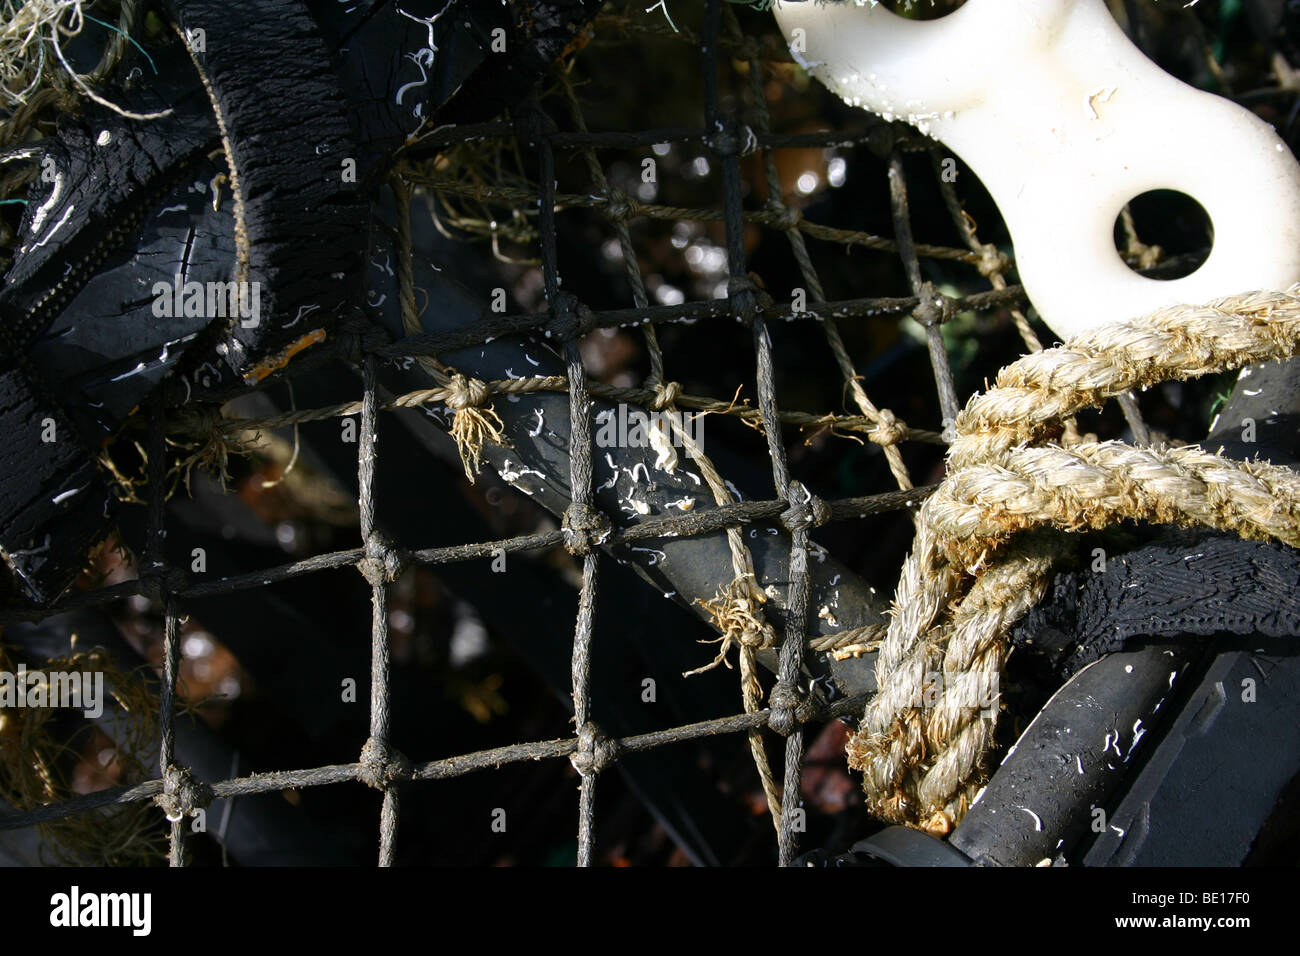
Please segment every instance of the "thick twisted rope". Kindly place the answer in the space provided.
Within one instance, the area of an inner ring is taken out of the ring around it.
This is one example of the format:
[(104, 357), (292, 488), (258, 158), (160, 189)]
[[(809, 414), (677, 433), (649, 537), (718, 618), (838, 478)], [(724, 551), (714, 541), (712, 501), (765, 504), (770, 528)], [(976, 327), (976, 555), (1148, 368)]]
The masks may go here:
[[(920, 510), (916, 540), (902, 571), (877, 665), (878, 695), (868, 704), (863, 722), (847, 747), (850, 765), (863, 771), (868, 804), (876, 815), (944, 835), (958, 822), (976, 796), (993, 736), (995, 710), (972, 698), (971, 687), (995, 687), (1006, 655), (1006, 630), (1041, 599), (1053, 566), (1072, 551), (1066, 532), (1103, 527), (1121, 519), (1207, 526), (1300, 546), (1300, 475), (1261, 461), (1236, 462), (1193, 446), (1138, 448), (1116, 441), (1057, 445), (1066, 418), (1135, 388), (1294, 356), (1300, 349), (1300, 288), (1299, 284), (1284, 292), (1259, 292), (1227, 297), (1203, 306), (1179, 306), (1079, 336), (1063, 346), (1029, 355), (1002, 370), (993, 389), (973, 397), (956, 420), (947, 478)], [(938, 673), (944, 682), (931, 706), (926, 706), (926, 689)]]

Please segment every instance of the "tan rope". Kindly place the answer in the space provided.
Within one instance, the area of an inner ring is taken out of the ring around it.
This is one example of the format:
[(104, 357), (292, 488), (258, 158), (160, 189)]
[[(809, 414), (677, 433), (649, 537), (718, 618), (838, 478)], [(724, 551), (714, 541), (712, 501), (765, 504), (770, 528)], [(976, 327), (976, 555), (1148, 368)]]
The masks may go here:
[(1140, 269), (1148, 269), (1157, 264), (1164, 255), (1164, 250), (1160, 246), (1142, 242), (1137, 233), (1130, 206), (1125, 205), (1120, 214), (1120, 221), (1125, 240), (1125, 259)]
[[(712, 624), (719, 632), (720, 651), (713, 661), (684, 675), (689, 676), (723, 664), (730, 667), (725, 654), (734, 643), (739, 649), (742, 701), (747, 713), (757, 712), (762, 706), (762, 688), (759, 676), (756, 651), (776, 646), (777, 635), (761, 610), (768, 597), (757, 583), (751, 554), (744, 542), (741, 528), (727, 527), (726, 533), (732, 566), (733, 579), (718, 590), (714, 599), (697, 601), (710, 616)], [(690, 455), (718, 505), (725, 506), (734, 502), (735, 498), (719, 473), (685, 426), (684, 416), (670, 414), (664, 417), (686, 452)], [(772, 822), (779, 834), (782, 809), (782, 798), (767, 756), (760, 728), (752, 728), (747, 733), (748, 744), (765, 793)], [(662, 391), (663, 400), (655, 403), (657, 410), (671, 406), (676, 383), (669, 383)]]
[(76, 95), (48, 86), (38, 90), (28, 99), (14, 109), (10, 116), (0, 124), (0, 148), (6, 148), (23, 142), (27, 137), (29, 131), (43, 111), (50, 107), (56, 107), (63, 112), (74, 112), (76, 105)]
[[(441, 398), (455, 412), (450, 434), (456, 443), (466, 477), (473, 484), (480, 468), (483, 448), (487, 442), (505, 448), (504, 424), (489, 403), (494, 391), (483, 381), (465, 376), (447, 367), (434, 356), (417, 356), (417, 362), (442, 388), (445, 394)], [(397, 210), (397, 241), (396, 270), (403, 327), (408, 335), (418, 335), (424, 331), (416, 304), (413, 272), (410, 211), (411, 195), (409, 185), (400, 173), (390, 178)]]
[[(907, 437), (908, 431), (891, 410), (877, 408), (867, 394), (846, 348), (834, 317), (826, 314), (820, 321), (824, 334), (845, 384), (861, 414), (875, 425), (869, 439), (881, 447), (891, 472), (901, 490), (909, 490), (914, 486), (897, 444)], [(799, 227), (803, 220), (802, 211), (787, 204), (783, 192), (778, 169), (772, 150), (763, 150), (763, 165), (768, 191), (768, 211), (775, 216), (775, 226), (785, 232), (810, 299), (814, 305), (823, 305), (826, 300), (822, 283), (809, 255), (805, 238)], [(754, 103), (764, 103), (764, 74), (756, 50), (749, 60), (750, 89)], [(757, 115), (759, 132), (766, 134), (769, 130), (767, 110), (760, 110)]]
[[(1011, 260), (992, 243), (982, 243), (977, 234), (975, 221), (962, 206), (951, 177), (945, 174), (942, 167), (946, 157), (937, 149), (932, 149), (931, 156), (941, 193), (957, 228), (970, 250), (979, 257), (976, 268), (988, 279), (996, 292), (1008, 288), (1005, 274), (1012, 266)], [(1041, 351), (1043, 346), (1024, 312), (1018, 308), (1011, 308), (1010, 313), (1017, 329), (1029, 352)], [(1078, 429), (1077, 421), (1072, 415), (1063, 420), (1061, 444), (1069, 445), (1084, 440)], [(1129, 231), (1131, 251), (1138, 241), (1135, 231)], [(1152, 254), (1158, 257), (1159, 247), (1142, 247), (1156, 251)], [(1130, 215), (1125, 226), (1132, 227)]]
[[(536, 202), (536, 192), (522, 187), (498, 187), (469, 184), (453, 178), (423, 172), (418, 167), (411, 169), (409, 180), (437, 192), (470, 197), (479, 202), (492, 202), (519, 207)], [(897, 251), (897, 241), (866, 232), (825, 226), (801, 219), (790, 227), (816, 239), (882, 251)], [(638, 202), (628, 199), (625, 215), (664, 220), (721, 221), (724, 217), (721, 209), (678, 207)], [(981, 260), (979, 255), (970, 251), (921, 243), (914, 247), (920, 257), (965, 262), (978, 267)], [(602, 210), (609, 214), (609, 200), (602, 196), (557, 193), (555, 199), (558, 208), (588, 208)], [(772, 210), (746, 210), (743, 215), (744, 222), (781, 227), (785, 217)]]
[(1276, 538), (1295, 547), (1300, 542), (1300, 476), (1288, 468), (1255, 461), (1239, 462), (1219, 457), (1193, 445), (1178, 448), (1136, 447), (1117, 441), (1081, 443), (1068, 449), (1053, 446), (1020, 448), (1006, 454), (997, 465), (968, 465), (942, 484), (930, 504), (928, 516), (945, 540), (945, 559), (972, 570), (987, 550), (1018, 531), (1046, 524), (1069, 531), (1103, 528), (1125, 517), (1157, 523), (1220, 527), (1251, 539)]
[[(885, 419), (883, 426), (869, 417), (799, 412), (781, 413), (781, 422), (803, 428), (819, 428), (864, 434), (869, 440), (882, 444), (908, 440), (943, 445), (942, 437), (936, 432), (911, 428), (899, 419)], [(361, 411), (361, 402), (349, 402), (255, 418), (230, 417), (218, 419), (223, 428), (238, 430), (260, 430), (354, 415)], [(678, 386), (672, 404), (681, 408), (711, 414), (729, 415), (755, 424), (761, 420), (759, 409), (734, 402), (683, 394)], [(492, 395), (525, 394), (538, 391), (567, 391), (567, 380), (562, 375), (530, 378), (495, 380), (483, 383)], [(394, 410), (448, 402), (453, 394), (449, 378), (446, 384), (406, 393), (378, 406), (379, 410)], [(618, 387), (590, 381), (587, 388), (597, 397), (616, 402), (624, 402), (651, 407), (656, 393), (646, 388)], [(194, 422), (184, 422), (181, 427), (190, 427)]]
[(1257, 461), (1235, 462), (1193, 446), (1137, 448), (1118, 442), (1084, 442), (1065, 448), (1057, 444), (1064, 418), (1135, 388), (1290, 357), (1300, 350), (1300, 289), (1299, 284), (1286, 292), (1256, 292), (1220, 299), (1207, 305), (1174, 307), (1077, 337), (1064, 346), (1031, 354), (1002, 370), (992, 390), (973, 397), (958, 417), (947, 479), (921, 509), (914, 549), (904, 565), (877, 665), (878, 694), (867, 707), (861, 728), (848, 745), (849, 765), (862, 770), (870, 809), (883, 818), (945, 833), (960, 820), (977, 792), (994, 727), (960, 688), (944, 685), (934, 707), (923, 706), (925, 683), (935, 674), (997, 678), (1004, 660), (1006, 630), (1042, 597), (1052, 566), (1070, 552), (1070, 540), (1059, 532), (1102, 527), (1124, 518), (1212, 527), (1300, 545), (1300, 478), (1288, 469)]
[(121, 0), (118, 24), (118, 29), (111, 32), (108, 43), (101, 58), (100, 62), (88, 77), (93, 83), (100, 83), (109, 76), (121, 60), (127, 49), (130, 34), (134, 24), (137, 0)]
[(809, 649), (814, 652), (829, 652), (837, 661), (877, 651), (881, 645), (886, 628), (884, 624), (871, 624), (809, 639)]

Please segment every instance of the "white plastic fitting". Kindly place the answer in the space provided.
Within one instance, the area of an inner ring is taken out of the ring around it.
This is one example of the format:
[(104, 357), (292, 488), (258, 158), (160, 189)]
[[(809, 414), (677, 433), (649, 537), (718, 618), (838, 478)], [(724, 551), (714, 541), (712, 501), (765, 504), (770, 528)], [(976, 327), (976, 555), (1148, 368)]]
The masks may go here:
[[(1300, 167), (1270, 125), (1223, 98), (1192, 88), (1161, 71), (1127, 39), (1102, 0), (971, 0), (942, 19), (913, 22), (870, 0), (776, 0), (774, 12), (796, 59), (847, 102), (913, 125), (940, 140), (964, 160), (990, 191), (1009, 227), (1022, 283), (1045, 322), (1062, 338), (1169, 306), (1259, 289), (1284, 289), (1300, 279)], [(1212, 221), (1213, 243), (1209, 258), (1193, 274), (1167, 282), (1144, 277), (1129, 269), (1115, 249), (1112, 229), (1123, 207), (1138, 195), (1157, 188), (1181, 191), (1199, 202)]]

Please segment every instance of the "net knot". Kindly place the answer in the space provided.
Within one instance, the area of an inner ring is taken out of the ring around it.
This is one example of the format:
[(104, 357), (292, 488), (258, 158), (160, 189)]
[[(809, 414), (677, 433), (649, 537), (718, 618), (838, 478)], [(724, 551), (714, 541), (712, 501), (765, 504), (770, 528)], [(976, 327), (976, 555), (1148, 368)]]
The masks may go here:
[(702, 643), (720, 643), (721, 647), (714, 660), (708, 664), (685, 673), (689, 676), (710, 670), (721, 664), (731, 667), (725, 656), (732, 644), (751, 649), (766, 649), (775, 645), (776, 636), (771, 624), (766, 621), (761, 608), (768, 598), (755, 583), (752, 572), (737, 577), (718, 591), (714, 600), (697, 599), (695, 603), (699, 604), (709, 615), (711, 623), (722, 635), (714, 641), (706, 641)]
[(606, 214), (610, 219), (621, 222), (635, 217), (641, 208), (639, 204), (620, 189), (613, 187), (607, 191), (605, 209)]
[(802, 701), (797, 689), (793, 685), (779, 680), (772, 690), (769, 699), (770, 710), (768, 724), (773, 731), (782, 736), (788, 736), (798, 727), (800, 720), (799, 711)]
[(184, 569), (177, 567), (168, 567), (155, 563), (145, 569), (139, 578), (137, 586), (141, 595), (160, 603), (164, 601), (167, 594), (183, 591), (188, 583), (188, 576)]
[(772, 301), (757, 274), (751, 273), (745, 276), (731, 276), (728, 280), (728, 299), (730, 312), (738, 321), (747, 324), (751, 323), (757, 311), (771, 305)]
[(359, 781), (375, 789), (384, 790), (396, 781), (410, 778), (411, 767), (408, 759), (399, 751), (371, 736), (363, 747), (360, 757), (357, 777)]
[(578, 750), (570, 756), (570, 761), (574, 768), (583, 776), (600, 773), (617, 761), (619, 753), (618, 743), (604, 734), (597, 724), (588, 720), (578, 731)]
[(480, 467), (484, 445), (489, 443), (505, 447), (504, 424), (490, 404), (492, 389), (486, 382), (455, 372), (447, 383), (445, 404), (455, 411), (450, 434), (456, 443), (466, 477), (473, 484)]
[(360, 315), (352, 315), (341, 322), (335, 335), (338, 354), (341, 359), (353, 365), (362, 365), (367, 354), (389, 343), (390, 338), (384, 329)]
[(556, 298), (552, 306), (553, 317), (545, 328), (548, 335), (562, 342), (581, 337), (594, 329), (594, 318), (588, 308), (580, 303), (572, 293), (561, 292)]
[(584, 556), (608, 539), (612, 529), (608, 518), (599, 510), (593, 506), (573, 501), (564, 513), (562, 529), (566, 549), (575, 556)]
[(976, 263), (978, 271), (987, 279), (1005, 273), (1011, 265), (1008, 257), (1004, 254), (992, 243), (987, 243), (980, 246)]
[(928, 281), (923, 283), (919, 297), (919, 302), (913, 311), (913, 315), (917, 322), (926, 328), (941, 324), (951, 317), (953, 305), (952, 300), (938, 292), (932, 283)]
[(400, 576), (404, 563), (403, 555), (400, 550), (394, 547), (378, 532), (374, 530), (368, 537), (365, 543), (365, 555), (358, 563), (358, 570), (372, 587), (378, 587), (393, 582)]
[(466, 376), (460, 373), (455, 373), (447, 385), (448, 395), (445, 404), (456, 411), (480, 407), (488, 403), (492, 395), (491, 387), (485, 382), (479, 379)]
[(714, 133), (706, 138), (706, 143), (713, 152), (720, 157), (747, 156), (758, 150), (758, 141), (754, 130), (747, 125), (725, 124), (720, 122), (716, 125)]
[(825, 524), (831, 517), (830, 509), (823, 500), (814, 495), (800, 482), (796, 480), (789, 483), (787, 495), (788, 507), (781, 515), (782, 522), (788, 531), (805, 530)]
[(649, 405), (652, 411), (661, 411), (673, 405), (680, 395), (682, 388), (680, 382), (671, 381), (666, 383), (657, 383), (654, 388), (653, 398), (649, 401)]
[(888, 408), (881, 408), (876, 415), (876, 425), (868, 433), (869, 440), (878, 445), (885, 447), (895, 445), (907, 438), (909, 431), (908, 427)]
[(774, 200), (768, 203), (768, 211), (774, 218), (774, 225), (784, 231), (794, 230), (803, 219), (803, 214), (800, 209), (787, 206)]
[(219, 403), (199, 402), (192, 402), (181, 406), (169, 415), (168, 432), (193, 438), (219, 440), (228, 438), (228, 421)]
[(163, 776), (163, 792), (155, 798), (155, 802), (165, 813), (168, 821), (175, 823), (187, 816), (192, 816), (197, 810), (208, 808), (214, 796), (212, 788), (202, 781), (196, 780), (188, 769), (173, 764), (165, 768)]
[(735, 42), (734, 53), (735, 58), (741, 60), (752, 60), (761, 58), (765, 50), (756, 36), (746, 33)]
[(516, 110), (513, 118), (516, 136), (527, 145), (535, 145), (543, 138), (554, 132), (557, 128), (554, 122), (540, 107), (535, 101), (522, 103), (520, 108)]

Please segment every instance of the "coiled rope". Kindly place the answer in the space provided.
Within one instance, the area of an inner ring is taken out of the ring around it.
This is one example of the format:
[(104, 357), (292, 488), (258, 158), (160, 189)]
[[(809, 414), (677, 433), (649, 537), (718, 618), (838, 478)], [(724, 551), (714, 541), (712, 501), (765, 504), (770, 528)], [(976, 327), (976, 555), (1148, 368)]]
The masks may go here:
[[(1066, 418), (1136, 388), (1291, 357), (1300, 351), (1300, 283), (1283, 292), (1254, 292), (1221, 298), (1207, 305), (1173, 307), (1077, 337), (1062, 346), (1030, 354), (1002, 370), (993, 389), (972, 397), (956, 420), (946, 479), (919, 511), (914, 549), (904, 564), (877, 663), (878, 694), (867, 706), (862, 724), (847, 746), (850, 766), (863, 771), (868, 806), (877, 816), (943, 835), (958, 823), (978, 794), (996, 723), (969, 693), (971, 685), (996, 686), (1006, 657), (1006, 631), (1043, 597), (1052, 567), (1073, 550), (1067, 532), (1102, 527), (1123, 519), (1207, 526), (1300, 547), (1300, 475), (1262, 461), (1234, 461), (1194, 446), (1138, 448), (1118, 441), (1062, 443)], [(937, 696), (927, 708), (926, 685), (939, 673), (945, 678)]]

